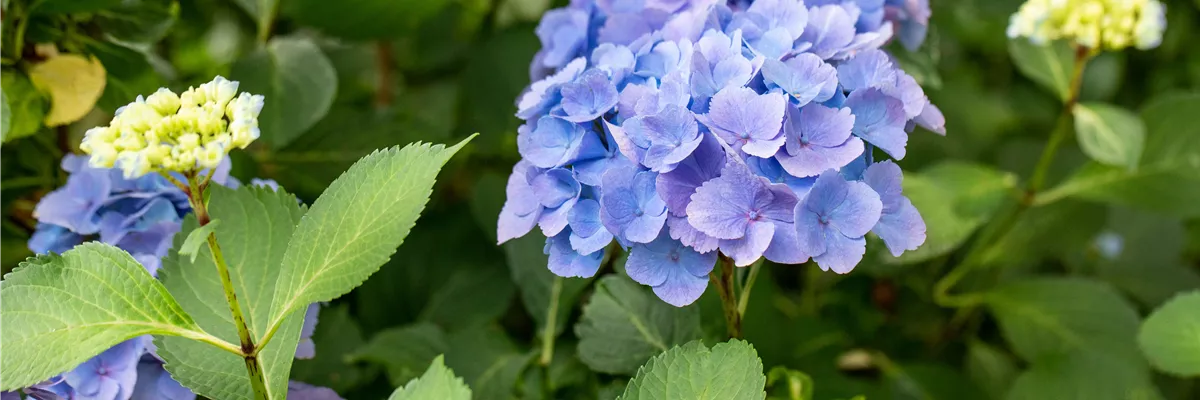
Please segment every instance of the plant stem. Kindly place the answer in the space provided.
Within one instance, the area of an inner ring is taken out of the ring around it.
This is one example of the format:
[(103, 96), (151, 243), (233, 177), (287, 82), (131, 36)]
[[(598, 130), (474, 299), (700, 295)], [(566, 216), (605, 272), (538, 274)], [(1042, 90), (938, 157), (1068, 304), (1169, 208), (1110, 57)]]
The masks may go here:
[(1055, 127), (1022, 194), (1016, 204), (1009, 206), (986, 226), (972, 243), (962, 261), (951, 271), (936, 283), (934, 289), (934, 301), (941, 306), (957, 308), (975, 306), (984, 300), (982, 294), (955, 295), (950, 293), (951, 289), (973, 269), (983, 263), (983, 258), (995, 243), (1009, 233), (1021, 216), (1035, 204), (1037, 193), (1042, 187), (1058, 150), (1070, 135), (1073, 129), (1073, 109), (1078, 101), (1079, 93), (1085, 67), (1092, 54), (1089, 48), (1077, 46), (1069, 93)]
[(279, 0), (259, 0), (258, 3), (259, 12), (263, 13), (259, 17), (258, 25), (259, 30), (257, 37), (258, 42), (265, 45), (270, 37), (271, 32), (278, 9)]
[(710, 280), (717, 289), (719, 295), (722, 301), (722, 306), (727, 326), (727, 333), (730, 338), (735, 339), (742, 339), (741, 320), (741, 316), (738, 310), (737, 300), (734, 291), (734, 284), (733, 280), (734, 268), (733, 261), (725, 255), (721, 254), (717, 263), (720, 268), (715, 268), (710, 274)]
[(552, 359), (554, 350), (554, 344), (556, 337), (556, 333), (557, 313), (559, 305), (559, 298), (561, 294), (563, 283), (563, 277), (555, 276), (552, 283), (550, 303), (547, 309), (546, 322), (542, 334), (542, 347), (539, 362), (543, 367), (548, 367)]
[[(245, 321), (232, 281), (228, 266), (224, 258), (214, 233), (210, 232), (207, 238), (207, 243), (217, 270), (230, 311), (237, 329), (241, 347), (241, 351), (256, 399), (263, 400), (269, 399), (265, 378), (257, 358), (258, 351)], [(188, 197), (197, 220), (201, 226), (207, 225), (210, 221), (204, 200), (202, 187), (199, 183), (197, 174), (193, 172), (187, 175), (189, 186)]]
[(741, 290), (739, 300), (737, 304), (737, 311), (740, 318), (744, 318), (752, 289), (764, 260), (760, 258), (760, 259), (751, 265), (744, 283)]

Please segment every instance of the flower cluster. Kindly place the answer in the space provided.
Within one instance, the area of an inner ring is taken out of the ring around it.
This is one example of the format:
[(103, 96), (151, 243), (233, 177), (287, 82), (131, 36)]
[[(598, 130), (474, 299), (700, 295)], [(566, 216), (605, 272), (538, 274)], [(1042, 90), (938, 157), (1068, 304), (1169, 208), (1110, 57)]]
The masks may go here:
[(1025, 37), (1036, 43), (1065, 39), (1085, 47), (1097, 50), (1104, 49), (1116, 51), (1132, 46), (1141, 49), (1149, 49), (1159, 46), (1166, 23), (1164, 5), (1157, 0), (1027, 0), (1011, 18), (1007, 33), (1010, 38)]
[(264, 96), (237, 92), (238, 83), (219, 76), (212, 81), (187, 90), (179, 95), (164, 87), (144, 99), (140, 96), (132, 103), (118, 109), (109, 126), (96, 127), (87, 131), (80, 148), (91, 156), (89, 165), (99, 168), (119, 167), (127, 178), (137, 178), (150, 172), (163, 171), (187, 172), (199, 169), (215, 168), (233, 147), (244, 148), (259, 137), (258, 116), (263, 106)]
[(924, 1), (771, 0), (718, 2), (710, 0), (575, 1), (568, 7), (547, 12), (536, 31), (543, 44), (530, 72), (536, 77), (549, 70), (519, 98), (517, 116), (526, 121), (517, 134), (521, 159), (510, 176), (498, 225), (499, 242), (525, 235), (537, 225), (546, 236), (550, 270), (561, 276), (594, 276), (611, 241), (631, 250), (625, 271), (668, 303), (679, 306), (693, 303), (704, 291), (719, 251), (743, 267), (763, 257), (778, 263), (799, 264), (813, 258), (821, 268), (846, 274), (862, 259), (869, 230), (881, 237), (894, 256), (923, 244), (925, 226), (913, 205), (900, 192), (901, 171), (893, 161), (873, 162), (873, 147), (898, 160), (904, 157), (908, 135), (916, 125), (944, 134), (944, 119), (913, 78), (902, 71), (880, 47), (893, 38), (893, 25), (924, 24), (929, 13)]
[[(40, 223), (28, 243), (29, 249), (38, 254), (64, 252), (93, 237), (127, 251), (155, 276), (176, 234), (181, 228), (183, 217), (191, 212), (187, 197), (164, 177), (156, 174), (128, 180), (119, 170), (89, 167), (85, 157), (69, 154), (62, 161), (62, 168), (70, 173), (66, 185), (44, 196), (35, 208), (34, 215)], [(169, 376), (148, 337), (135, 338), (117, 345), (63, 374), (26, 390), (43, 398), (91, 399), (103, 400), (122, 399), (149, 399), (190, 400), (197, 396)], [(318, 306), (314, 304), (307, 311), (300, 344), (296, 352), (297, 358), (310, 358), (315, 354), (311, 337), (317, 321)], [(211, 182), (233, 188), (242, 184), (229, 174), (230, 161), (222, 160), (212, 172)], [(253, 179), (251, 184), (278, 188), (274, 181)]]

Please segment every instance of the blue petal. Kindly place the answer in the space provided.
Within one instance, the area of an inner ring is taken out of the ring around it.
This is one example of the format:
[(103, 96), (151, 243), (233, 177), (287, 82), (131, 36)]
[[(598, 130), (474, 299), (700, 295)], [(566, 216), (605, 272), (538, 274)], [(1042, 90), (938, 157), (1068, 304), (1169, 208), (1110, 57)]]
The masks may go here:
[(664, 234), (647, 244), (637, 244), (632, 247), (626, 266), (626, 272), (633, 280), (652, 287), (659, 297), (670, 304), (680, 307), (690, 304), (700, 297), (707, 285), (707, 275), (715, 265), (716, 252), (701, 254)]
[(832, 66), (823, 62), (820, 57), (810, 53), (803, 53), (785, 61), (781, 61), (769, 59), (764, 62), (762, 71), (765, 82), (771, 87), (778, 87), (793, 97), (798, 106), (803, 106), (813, 101), (820, 102), (826, 101), (833, 97), (838, 83), (836, 69)]
[(588, 254), (604, 249), (613, 239), (613, 235), (603, 226), (600, 216), (600, 206), (598, 202), (592, 199), (585, 199), (578, 202), (572, 209), (568, 217), (571, 230), (570, 241), (572, 249), (584, 254)]
[(563, 277), (590, 277), (595, 275), (603, 259), (604, 251), (598, 251), (585, 255), (577, 252), (570, 247), (569, 232), (564, 231), (558, 235), (547, 239), (546, 254), (549, 254), (548, 267), (551, 272)]
[(871, 88), (853, 91), (846, 100), (845, 106), (850, 108), (855, 117), (855, 122), (853, 133), (857, 136), (881, 149), (897, 160), (904, 158), (908, 135), (905, 130), (906, 122), (902, 103), (877, 89)]
[(829, 59), (845, 48), (853, 41), (855, 33), (854, 20), (844, 7), (837, 5), (823, 5), (810, 9), (808, 25), (797, 41), (810, 44), (809, 51), (824, 59)]
[(561, 90), (562, 100), (562, 108), (566, 115), (564, 119), (573, 122), (587, 122), (597, 118), (611, 110), (618, 103), (618, 91), (605, 72), (597, 69), (590, 69), (574, 81), (563, 86)]
[(866, 241), (863, 237), (849, 238), (834, 230), (830, 229), (825, 231), (825, 242), (827, 246), (825, 253), (812, 257), (822, 270), (832, 270), (837, 273), (842, 274), (850, 272), (861, 260), (865, 252)]

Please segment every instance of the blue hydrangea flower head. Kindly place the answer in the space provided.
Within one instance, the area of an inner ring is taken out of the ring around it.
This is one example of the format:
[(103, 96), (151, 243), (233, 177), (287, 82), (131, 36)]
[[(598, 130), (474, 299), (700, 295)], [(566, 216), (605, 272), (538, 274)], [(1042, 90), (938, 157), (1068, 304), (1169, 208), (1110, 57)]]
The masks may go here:
[(636, 281), (651, 287), (663, 301), (680, 306), (692, 303), (707, 288), (706, 278), (719, 258), (742, 267), (763, 259), (782, 264), (801, 264), (812, 260), (822, 269), (848, 273), (864, 258), (868, 233), (878, 236), (893, 256), (918, 247), (925, 241), (925, 226), (916, 208), (901, 192), (902, 173), (895, 162), (875, 159), (874, 148), (895, 161), (904, 158), (909, 136), (919, 127), (944, 136), (945, 120), (914, 78), (900, 69), (882, 47), (894, 39), (913, 50), (923, 41), (930, 17), (928, 0), (572, 0), (567, 7), (547, 13), (537, 31), (543, 46), (531, 65), (534, 81), (518, 101), (516, 115), (524, 121), (516, 139), (522, 160), (514, 166), (496, 231), (502, 243), (541, 227), (550, 271), (562, 276), (594, 276), (609, 250), (620, 247), (630, 252), (625, 271)]

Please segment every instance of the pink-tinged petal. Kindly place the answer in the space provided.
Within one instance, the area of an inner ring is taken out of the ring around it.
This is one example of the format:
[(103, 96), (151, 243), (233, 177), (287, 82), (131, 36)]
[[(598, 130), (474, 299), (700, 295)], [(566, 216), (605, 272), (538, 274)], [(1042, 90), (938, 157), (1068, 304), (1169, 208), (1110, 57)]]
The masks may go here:
[(701, 135), (702, 140), (695, 151), (686, 159), (680, 162), (672, 171), (658, 175), (656, 188), (658, 193), (674, 216), (686, 217), (686, 209), (695, 190), (705, 182), (720, 175), (720, 171), (725, 162), (725, 153), (716, 137), (711, 134), (706, 133)]
[(706, 182), (696, 190), (687, 209), (688, 220), (691, 225), (708, 235), (721, 239), (736, 239), (744, 236), (749, 222), (748, 215), (756, 201), (756, 197), (765, 185), (761, 177), (754, 176), (744, 164), (739, 163), (727, 163), (720, 177)]
[(825, 240), (827, 244), (827, 249), (824, 253), (813, 258), (822, 270), (831, 270), (842, 275), (849, 272), (862, 260), (865, 251), (866, 240), (862, 237), (854, 238), (847, 237), (833, 230), (827, 230)]
[[(710, 106), (706, 125), (725, 138), (734, 138), (733, 142), (727, 139), (727, 143), (737, 148), (751, 142), (762, 141), (773, 141), (780, 137), (786, 101), (781, 93), (756, 94), (752, 89), (741, 87), (731, 87), (718, 92), (713, 98)], [(770, 148), (770, 143), (754, 147), (757, 151)], [(770, 153), (760, 157), (770, 157), (779, 146), (775, 146)]]
[(922, 127), (935, 133), (943, 136), (946, 135), (945, 122), (945, 118), (940, 109), (935, 106), (931, 103), (927, 102), (925, 106), (922, 109), (921, 114), (916, 117), (915, 122)]

